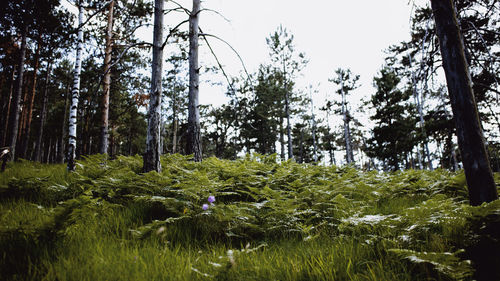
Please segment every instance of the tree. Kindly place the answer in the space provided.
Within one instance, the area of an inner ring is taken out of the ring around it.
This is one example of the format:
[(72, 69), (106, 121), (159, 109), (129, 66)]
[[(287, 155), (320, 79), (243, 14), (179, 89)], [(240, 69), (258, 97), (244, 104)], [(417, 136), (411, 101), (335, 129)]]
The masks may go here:
[[(270, 57), (277, 71), (281, 72), (282, 80), (282, 87), (284, 91), (284, 106), (285, 110), (284, 113), (287, 123), (286, 129), (287, 133), (288, 151), (288, 158), (293, 159), (292, 135), (291, 118), (291, 106), (293, 86), (293, 79), (298, 72), (300, 72), (307, 63), (304, 53), (296, 53), (294, 44), (293, 43), (294, 36), (288, 33), (288, 31), (280, 25), (277, 30), (266, 39), (267, 44), (270, 49)], [(282, 125), (281, 118), (280, 125)]]
[(71, 94), (71, 102), (69, 114), (69, 124), (68, 135), (69, 139), (68, 143), (67, 160), (67, 167), (68, 171), (75, 171), (76, 142), (77, 144), (77, 116), (78, 102), (80, 91), (80, 79), (82, 59), (83, 45), (83, 13), (84, 9), (81, 0), (77, 4), (79, 13), (78, 16), (78, 31), (77, 48), (76, 53), (74, 75), (73, 82), (73, 86)]
[(469, 193), (469, 200), (472, 205), (479, 205), (484, 202), (489, 202), (498, 199), (497, 189), (496, 188), (485, 147), (483, 134), (477, 110), (467, 61), (464, 49), (464, 45), (454, 7), (452, 0), (431, 0), (432, 7), (435, 20), (437, 34), (439, 38), (442, 59), (450, 98), (457, 131), (458, 140), (465, 172)]
[(150, 97), (148, 115), (148, 124), (146, 142), (146, 150), (143, 159), (143, 171), (146, 172), (153, 171), (161, 172), (161, 166), (160, 157), (161, 153), (160, 140), (161, 105), (162, 83), (163, 44), (163, 14), (164, 0), (155, 0), (154, 21), (153, 46), (152, 72)]
[(102, 102), (101, 115), (101, 133), (99, 153), (103, 154), (107, 153), (108, 147), (108, 142), (109, 134), (108, 130), (109, 124), (108, 120), (109, 114), (109, 101), (110, 95), (111, 73), (111, 59), (112, 49), (113, 27), (113, 13), (115, 2), (114, 0), (111, 0), (108, 7), (107, 28), (106, 26), (105, 47), (104, 69), (103, 90)]
[(342, 115), (344, 124), (343, 126), (344, 136), (346, 155), (346, 161), (348, 165), (354, 162), (352, 143), (352, 137), (351, 133), (350, 124), (352, 117), (349, 110), (347, 99), (348, 93), (358, 87), (357, 82), (359, 79), (359, 75), (355, 75), (348, 69), (346, 70), (339, 68), (335, 71), (336, 77), (328, 80), (340, 86), (339, 90), (336, 91), (341, 97), (341, 104), (340, 102), (341, 109), (340, 114)]
[(372, 96), (370, 100), (371, 105), (375, 110), (375, 114), (369, 118), (377, 123), (372, 131), (372, 137), (367, 140), (367, 146), (365, 150), (368, 156), (377, 158), (383, 162), (386, 169), (394, 170), (399, 170), (403, 162), (411, 152), (415, 144), (413, 133), (415, 129), (416, 119), (414, 116), (415, 110), (414, 106), (409, 103), (410, 95), (410, 91), (402, 91), (397, 87), (401, 80), (395, 70), (390, 66), (386, 66), (380, 70), (379, 76), (374, 78), (374, 84), (377, 90)]
[(189, 17), (189, 40), (190, 44), (189, 53), (189, 93), (188, 116), (188, 146), (187, 150), (188, 154), (193, 154), (193, 160), (199, 163), (202, 159), (202, 151), (200, 135), (200, 123), (199, 100), (199, 76), (198, 55), (199, 24), (200, 4), (200, 0), (193, 0), (193, 7)]

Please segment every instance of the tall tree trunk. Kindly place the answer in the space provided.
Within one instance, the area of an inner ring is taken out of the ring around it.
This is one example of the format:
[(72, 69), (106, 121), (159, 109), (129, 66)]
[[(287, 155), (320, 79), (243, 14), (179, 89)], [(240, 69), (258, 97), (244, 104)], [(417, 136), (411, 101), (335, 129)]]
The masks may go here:
[(153, 47), (152, 70), (152, 76), (150, 98), (148, 112), (148, 123), (146, 145), (146, 151), (143, 158), (143, 171), (145, 172), (154, 171), (161, 172), (160, 154), (160, 133), (161, 111), (162, 77), (163, 47), (162, 49), (163, 37), (163, 14), (164, 0), (155, 0), (154, 21)]
[(23, 92), (23, 96), (21, 100), (20, 111), (20, 118), (17, 138), (18, 148), (16, 151), (17, 155), (15, 156), (19, 158), (23, 151), (22, 147), (24, 139), (24, 134), (26, 123), (28, 108), (28, 96), (30, 80), (29, 82), (27, 73), (24, 73), (24, 78), (23, 85), (24, 89)]
[(80, 79), (82, 59), (83, 45), (83, 9), (81, 2), (79, 2), (78, 5), (79, 12), (78, 21), (79, 30), (78, 31), (78, 40), (76, 54), (74, 75), (72, 92), (71, 95), (71, 103), (69, 115), (69, 124), (68, 133), (69, 139), (68, 143), (67, 162), (68, 162), (67, 167), (68, 171), (74, 171), (75, 169), (76, 143), (77, 145), (77, 121), (78, 103), (80, 88)]
[(477, 110), (472, 88), (472, 83), (464, 51), (464, 46), (456, 15), (454, 6), (452, 0), (431, 0), (431, 4), (435, 20), (437, 34), (439, 38), (442, 58), (453, 112), (456, 125), (458, 141), (466, 177), (469, 193), (469, 198), (471, 205), (479, 205), (484, 202), (489, 202), (498, 199), (497, 191), (490, 166), (488, 156), (485, 148), (484, 139)]
[(24, 136), (22, 144), (22, 148), (21, 157), (24, 158), (28, 158), (27, 154), (29, 143), (30, 134), (33, 111), (34, 101), (35, 99), (38, 74), (39, 62), (40, 57), (41, 39), (39, 36), (37, 45), (38, 43), (37, 49), (35, 55), (35, 59), (34, 66), (31, 92), (30, 96), (28, 100), (29, 102), (28, 106), (26, 123), (23, 134)]
[(201, 134), (200, 129), (199, 96), (199, 77), (198, 54), (199, 24), (200, 0), (193, 0), (193, 6), (189, 20), (189, 31), (190, 29), (189, 38), (190, 45), (189, 54), (189, 94), (188, 117), (188, 154), (194, 154), (194, 161), (199, 162), (202, 160)]
[(285, 91), (286, 89), (285, 96), (285, 111), (287, 123), (287, 132), (288, 152), (288, 159), (294, 159), (292, 141), (291, 130), (290, 117), (289, 100), (289, 96), (288, 92), (286, 88), (286, 83), (285, 85)]
[(346, 100), (343, 85), (344, 78), (342, 74), (341, 81), (341, 88), (342, 106), (342, 110), (344, 125), (344, 133), (346, 152), (346, 158), (347, 164), (351, 164), (353, 161), (352, 156), (352, 152), (350, 136), (348, 112), (346, 108)]
[(172, 119), (173, 117), (172, 132), (172, 154), (178, 153), (177, 152), (177, 144), (178, 124), (177, 115), (178, 110), (177, 103), (177, 95), (174, 91), (173, 100), (173, 114)]
[(326, 111), (327, 128), (328, 142), (330, 161), (330, 165), (336, 165), (336, 161), (333, 148), (333, 136), (330, 131), (331, 131), (330, 125), (329, 114), (329, 110)]
[(300, 130), (299, 153), (299, 156), (298, 163), (304, 163), (304, 133), (302, 127)]
[(318, 160), (317, 150), (316, 135), (316, 126), (314, 110), (314, 106), (312, 97), (312, 93), (310, 90), (310, 99), (311, 109), (312, 127), (313, 146), (313, 158), (314, 162), (317, 162)]
[(11, 150), (11, 159), (13, 160), (15, 157), (16, 143), (17, 139), (19, 122), (20, 110), (20, 102), (22, 93), (23, 83), (23, 79), (26, 50), (26, 42), (27, 38), (28, 26), (27, 25), (23, 27), (21, 38), (21, 47), (19, 59), (18, 70), (18, 75), (16, 84), (16, 88), (14, 94), (11, 107), (11, 113), (9, 117), (9, 121), (8, 136), (6, 142), (7, 146), (9, 146)]
[(59, 146), (60, 148), (57, 155), (56, 160), (57, 163), (63, 164), (65, 159), (64, 155), (65, 145), (67, 134), (67, 125), (68, 117), (67, 119), (69, 108), (70, 92), (69, 87), (69, 85), (67, 91), (66, 89), (65, 98), (65, 103), (63, 119), (61, 129), (61, 134), (57, 141), (59, 142)]
[[(284, 120), (282, 116), (280, 116), (279, 125), (279, 132), (280, 150), (280, 157), (282, 161), (284, 161), (286, 157), (285, 146), (286, 148), (284, 137), (284, 130), (283, 126)], [(281, 111), (280, 114), (281, 115), (282, 115)]]
[[(34, 158), (35, 161), (40, 162), (41, 160), (41, 148), (43, 136), (46, 117), (47, 113), (48, 95), (48, 89), (50, 77), (52, 62), (53, 61), (49, 60), (47, 66), (47, 70), (45, 80), (44, 91), (43, 96), (42, 107), (40, 115), (39, 126), (39, 130), (35, 147)], [(60, 143), (59, 145), (59, 150), (61, 150)]]
[(10, 80), (9, 95), (6, 101), (5, 100), (3, 105), (2, 112), (2, 121), (0, 122), (0, 126), (2, 126), (2, 130), (0, 134), (0, 147), (4, 147), (6, 143), (8, 123), (9, 121), (10, 110), (13, 92), (15, 82), (15, 78), (16, 66), (14, 65), (12, 69), (12, 72)]
[(109, 124), (109, 103), (110, 95), (111, 73), (111, 62), (112, 46), (113, 24), (113, 12), (115, 0), (111, 0), (108, 7), (108, 14), (106, 34), (105, 43), (104, 74), (103, 85), (102, 108), (101, 117), (101, 133), (100, 140), (99, 153), (103, 154), (107, 153), (108, 149), (108, 142), (109, 134), (108, 130)]

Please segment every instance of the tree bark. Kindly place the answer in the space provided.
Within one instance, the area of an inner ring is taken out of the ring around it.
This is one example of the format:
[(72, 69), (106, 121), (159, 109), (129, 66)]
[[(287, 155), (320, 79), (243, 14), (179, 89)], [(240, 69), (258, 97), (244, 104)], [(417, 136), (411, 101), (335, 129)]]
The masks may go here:
[(106, 154), (108, 150), (109, 128), (109, 103), (110, 95), (111, 73), (111, 62), (112, 46), (113, 24), (113, 12), (115, 0), (111, 0), (109, 4), (108, 10), (108, 14), (106, 34), (106, 40), (104, 64), (103, 94), (102, 101), (101, 124), (101, 133), (100, 140), (99, 153)]
[(346, 100), (343, 85), (344, 77), (342, 74), (341, 79), (341, 88), (342, 106), (342, 110), (344, 125), (344, 133), (346, 152), (346, 158), (347, 164), (351, 164), (353, 161), (352, 156), (352, 152), (350, 136), (349, 121), (348, 115), (346, 107)]
[(11, 108), (11, 113), (9, 117), (9, 121), (8, 136), (6, 142), (7, 146), (11, 148), (11, 160), (14, 160), (15, 156), (16, 143), (17, 139), (19, 123), (20, 109), (20, 102), (22, 93), (23, 83), (24, 65), (25, 61), (27, 38), (28, 27), (26, 24), (23, 28), (21, 36), (21, 47), (19, 59), (18, 70), (18, 75), (16, 83), (16, 87), (13, 98)]
[(30, 136), (33, 111), (34, 102), (36, 93), (37, 80), (38, 76), (37, 74), (39, 67), (40, 54), (41, 42), (41, 38), (38, 38), (38, 43), (37, 50), (35, 54), (35, 58), (33, 74), (31, 93), (29, 98), (29, 102), (27, 110), (27, 117), (23, 135), (22, 149), (20, 157), (27, 158), (28, 145)]
[(314, 110), (314, 106), (312, 96), (312, 92), (310, 92), (310, 97), (311, 111), (312, 125), (312, 129), (313, 147), (313, 161), (316, 162), (318, 161), (317, 151), (316, 134), (316, 127)]
[(199, 20), (200, 6), (200, 0), (193, 0), (193, 6), (189, 20), (189, 27), (190, 31), (189, 36), (190, 47), (189, 52), (189, 94), (188, 117), (188, 154), (193, 154), (194, 161), (198, 162), (202, 161), (202, 154), (200, 124), (199, 101), (199, 76), (198, 55)]
[(71, 95), (71, 103), (69, 115), (69, 122), (68, 134), (69, 138), (68, 142), (67, 163), (68, 161), (67, 167), (68, 171), (74, 171), (75, 169), (76, 143), (77, 145), (77, 115), (78, 103), (80, 88), (80, 79), (82, 59), (83, 43), (83, 30), (82, 26), (83, 20), (83, 7), (79, 1), (78, 8), (79, 9), (78, 24), (79, 28), (78, 33), (78, 38), (76, 54), (74, 75), (72, 92)]
[(56, 158), (56, 162), (59, 163), (63, 164), (65, 159), (64, 155), (66, 136), (67, 138), (67, 125), (68, 117), (67, 119), (69, 109), (69, 105), (70, 93), (69, 86), (68, 84), (68, 88), (65, 94), (65, 103), (63, 119), (61, 129), (61, 134), (57, 141), (58, 141), (60, 150), (59, 148), (58, 153), (58, 154)]
[(44, 130), (44, 127), (47, 113), (48, 95), (48, 89), (50, 77), (52, 62), (53, 61), (49, 60), (47, 66), (47, 70), (45, 80), (44, 91), (43, 96), (42, 107), (40, 115), (39, 126), (39, 131), (35, 147), (34, 158), (35, 161), (40, 162), (41, 160), (41, 148)]
[(7, 141), (6, 139), (8, 130), (6, 129), (8, 128), (11, 104), (13, 93), (15, 81), (15, 77), (16, 67), (15, 64), (12, 69), (11, 79), (10, 80), (9, 95), (7, 101), (4, 103), (2, 113), (3, 118), (1, 123), (0, 124), (0, 125), (4, 125), (0, 135), (1, 139), (0, 146), (4, 147)]
[(161, 168), (160, 157), (161, 153), (160, 140), (161, 104), (162, 86), (162, 73), (163, 51), (162, 45), (163, 41), (163, 14), (164, 0), (155, 0), (153, 45), (152, 72), (152, 76), (150, 98), (148, 112), (148, 123), (146, 143), (146, 151), (143, 158), (143, 171), (146, 172), (153, 171), (161, 172)]
[(286, 84), (285, 85), (285, 89), (286, 91), (285, 96), (285, 111), (287, 123), (287, 132), (288, 152), (288, 159), (294, 159), (292, 142), (291, 129), (290, 116), (289, 101), (289, 97), (288, 92), (286, 89)]
[(457, 131), (457, 136), (469, 192), (469, 198), (471, 205), (478, 205), (498, 199), (498, 195), (485, 146), (483, 134), (479, 119), (472, 87), (472, 83), (464, 51), (464, 46), (456, 15), (454, 6), (452, 0), (431, 0), (431, 4), (435, 20), (437, 34), (439, 38), (442, 58), (452, 107)]

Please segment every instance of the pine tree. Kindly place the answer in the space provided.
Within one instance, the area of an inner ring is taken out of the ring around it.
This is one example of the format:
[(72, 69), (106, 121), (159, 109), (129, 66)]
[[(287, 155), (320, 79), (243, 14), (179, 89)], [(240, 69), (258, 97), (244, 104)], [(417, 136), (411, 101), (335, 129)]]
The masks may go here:
[(457, 135), (469, 192), (469, 200), (472, 205), (479, 205), (484, 202), (489, 202), (498, 199), (497, 189), (496, 188), (485, 147), (483, 134), (477, 110), (472, 87), (472, 83), (465, 54), (463, 41), (452, 0), (431, 0), (432, 7), (436, 25), (436, 30), (440, 43), (440, 48), (453, 112), (457, 130)]

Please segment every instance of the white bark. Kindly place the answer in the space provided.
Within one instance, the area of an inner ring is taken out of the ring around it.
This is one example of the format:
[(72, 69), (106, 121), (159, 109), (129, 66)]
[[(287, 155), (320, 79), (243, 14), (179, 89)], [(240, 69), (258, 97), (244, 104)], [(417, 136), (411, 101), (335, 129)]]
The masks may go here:
[(115, 0), (111, 0), (108, 9), (108, 17), (107, 21), (105, 50), (104, 67), (103, 92), (102, 102), (101, 123), (101, 135), (99, 153), (106, 154), (108, 150), (109, 126), (109, 101), (110, 97), (111, 75), (111, 60), (112, 48), (113, 26), (113, 13)]
[(188, 149), (188, 153), (193, 154), (194, 160), (198, 162), (202, 160), (202, 154), (200, 124), (199, 101), (199, 77), (198, 54), (199, 21), (200, 5), (200, 0), (193, 0), (193, 9), (192, 9), (189, 21), (190, 36), (189, 63), (189, 94), (188, 117), (188, 136), (189, 140)]
[(71, 103), (69, 115), (69, 125), (68, 134), (69, 138), (68, 145), (68, 153), (67, 157), (68, 165), (67, 167), (69, 171), (75, 171), (75, 155), (76, 151), (77, 129), (77, 115), (78, 101), (80, 89), (80, 79), (82, 58), (83, 46), (83, 12), (84, 10), (80, 2), (78, 5), (79, 10), (78, 21), (79, 31), (78, 29), (77, 45), (74, 75), (72, 92), (71, 97)]

